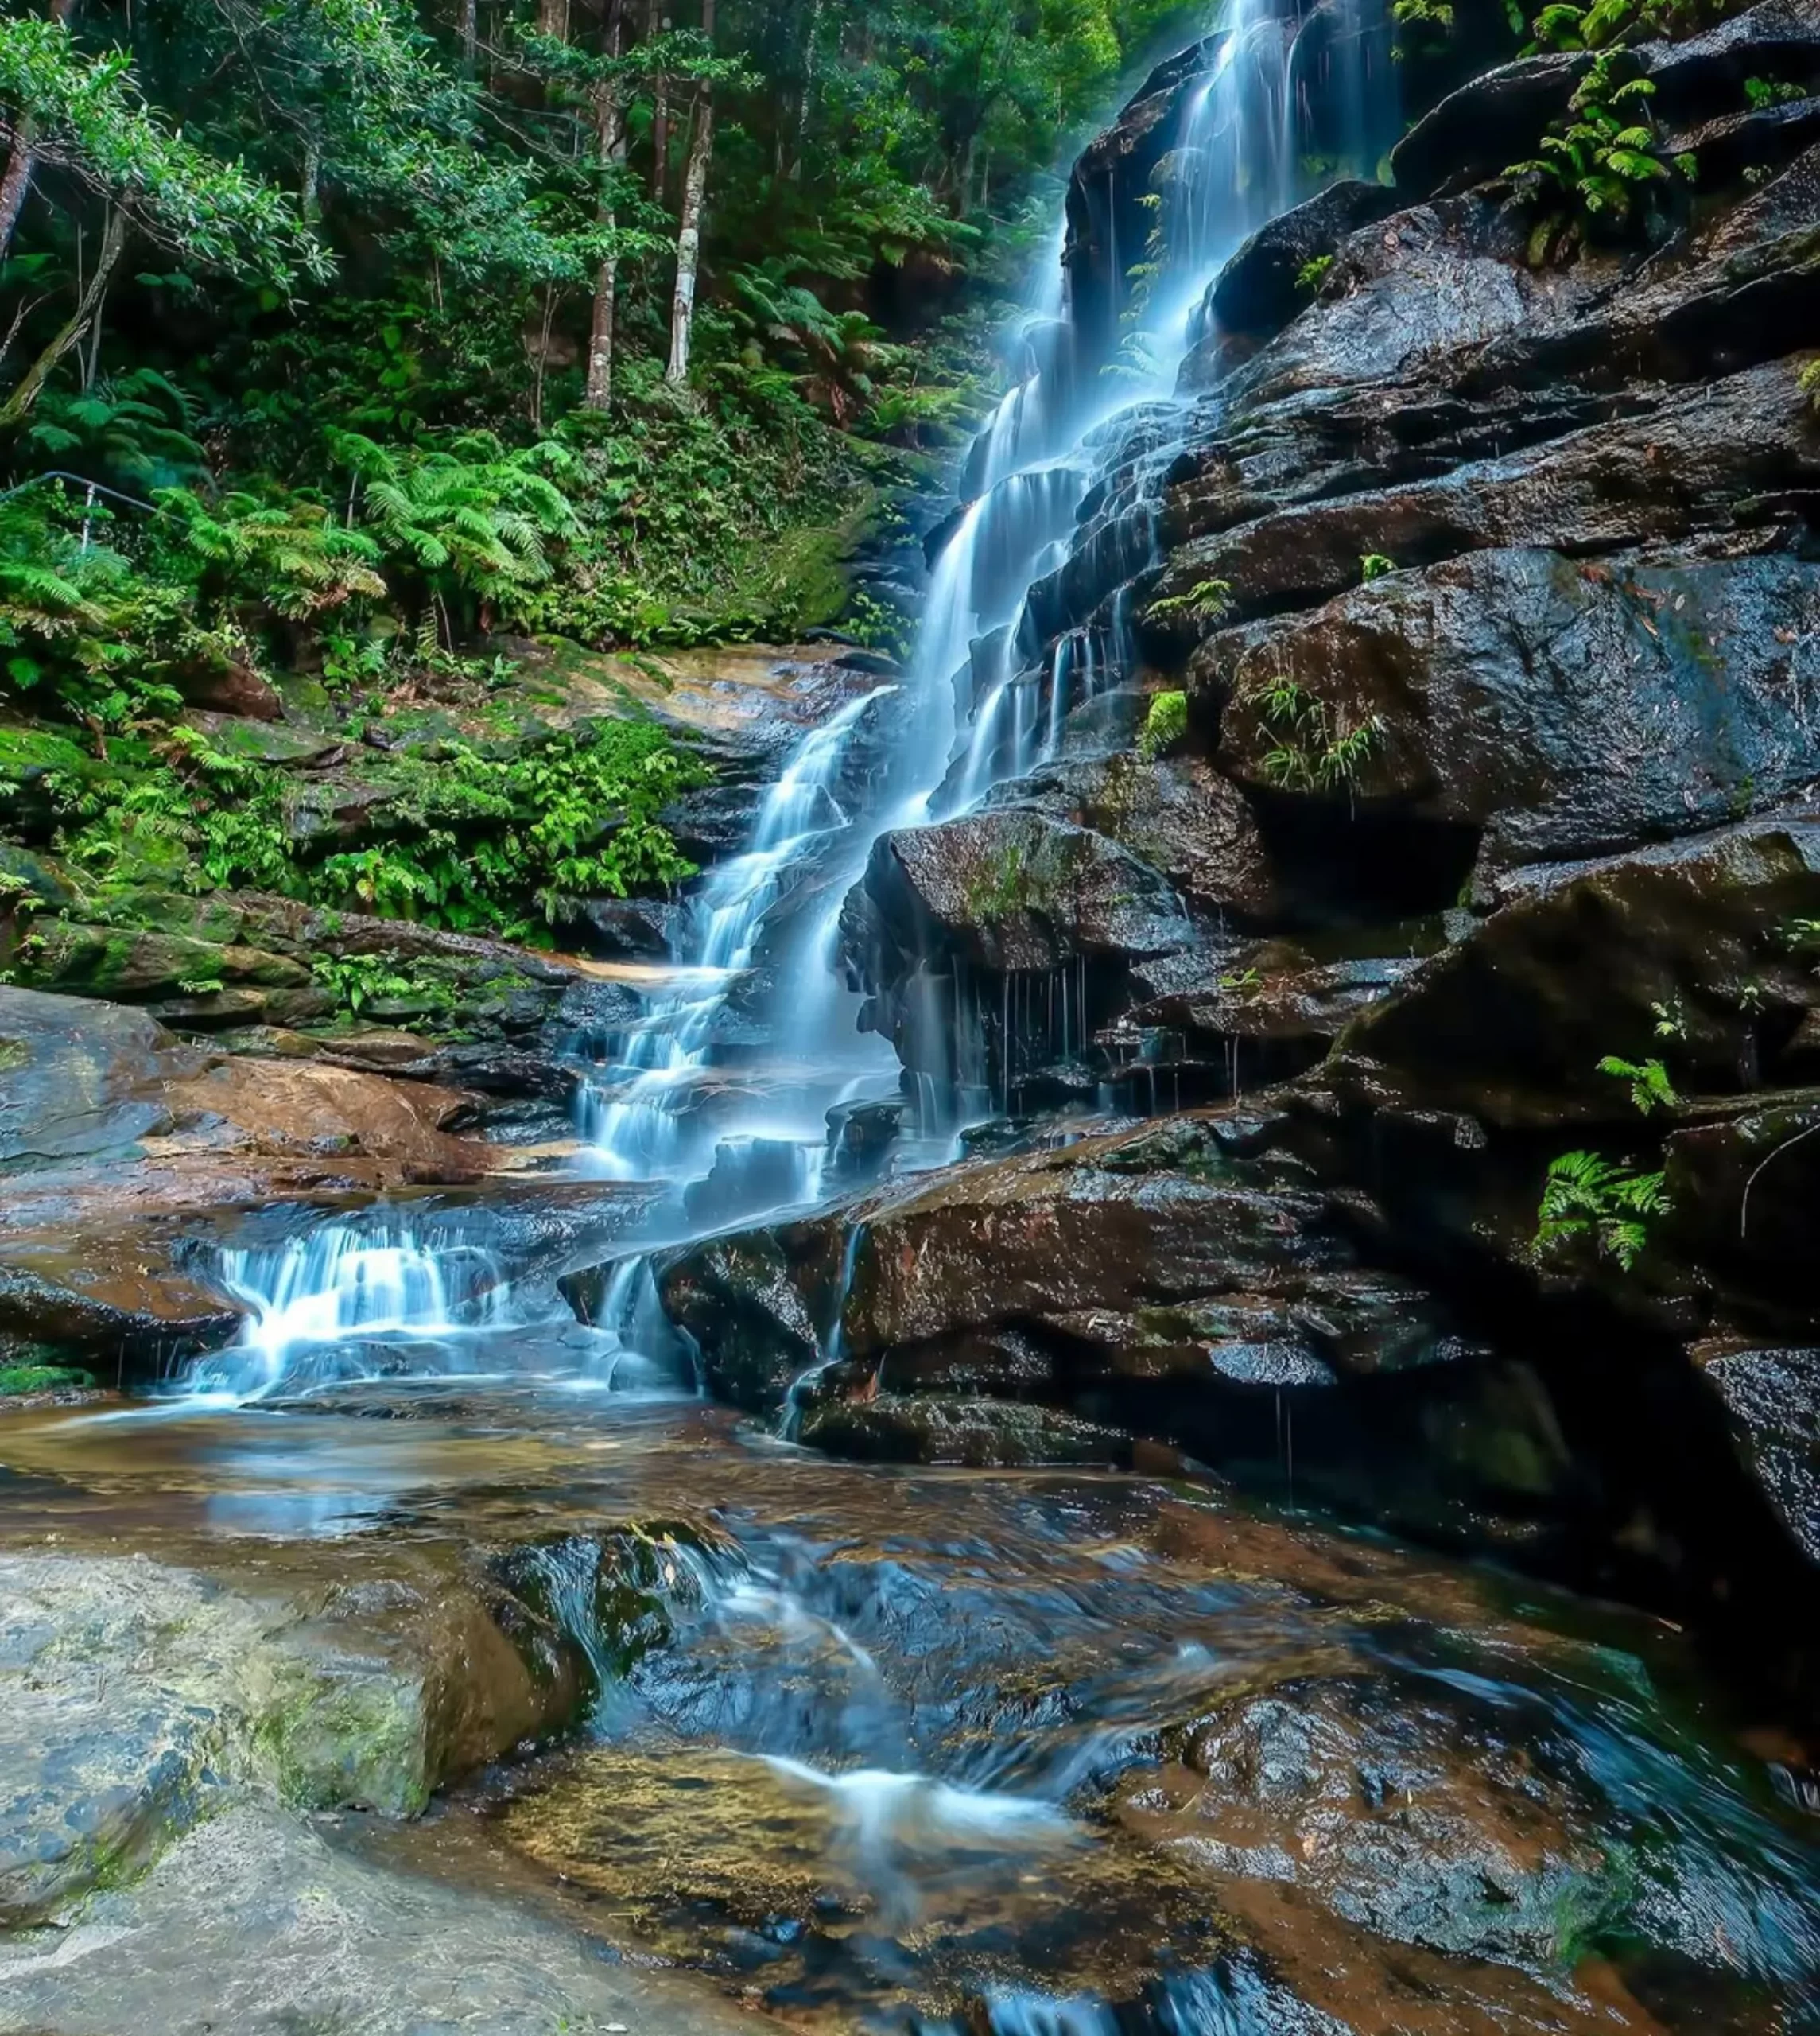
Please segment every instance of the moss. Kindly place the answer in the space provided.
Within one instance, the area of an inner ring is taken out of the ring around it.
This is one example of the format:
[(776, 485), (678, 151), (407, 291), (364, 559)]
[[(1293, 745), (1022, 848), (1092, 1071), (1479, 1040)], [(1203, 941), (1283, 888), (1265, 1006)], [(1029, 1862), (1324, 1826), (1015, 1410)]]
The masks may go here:
[(54, 1392), (94, 1389), (95, 1381), (89, 1373), (76, 1368), (43, 1363), (0, 1363), (0, 1399)]
[(287, 1687), (254, 1727), (253, 1744), (283, 1800), (298, 1808), (317, 1810), (363, 1807), (395, 1818), (420, 1816), (431, 1800), (432, 1782), (421, 1693), (417, 1687), (381, 1673), (370, 1676), (305, 1675)]

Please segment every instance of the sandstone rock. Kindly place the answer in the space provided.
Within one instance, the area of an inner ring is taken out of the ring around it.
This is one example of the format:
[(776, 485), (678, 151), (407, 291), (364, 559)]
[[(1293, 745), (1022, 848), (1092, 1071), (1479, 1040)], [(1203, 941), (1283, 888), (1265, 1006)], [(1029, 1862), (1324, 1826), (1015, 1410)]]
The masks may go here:
[(202, 1061), (147, 1015), (108, 1004), (0, 986), (0, 1164), (23, 1167), (130, 1150), (142, 1136), (169, 1127), (172, 1114), (160, 1088), (162, 1077), (192, 1074)]
[(996, 811), (886, 836), (873, 851), (865, 886), (889, 929), (908, 947), (925, 931), (984, 969), (996, 972), (1051, 969), (1086, 955), (1148, 955), (1189, 943), (1193, 935), (1165, 880), (1105, 837), (1030, 812)]
[(250, 1805), (229, 1809), (192, 1831), (136, 1886), (97, 1896), (52, 1940), (21, 1937), (0, 1952), (0, 2026), (10, 2036), (80, 2036), (130, 2027), (139, 2036), (188, 2036), (205, 2025), (264, 2036), (335, 2025), (370, 2036), (425, 2036), (426, 2030), (463, 2026), (475, 2036), (520, 2036), (531, 2030), (635, 2028), (644, 2036), (762, 2036), (769, 2020), (741, 2011), (704, 1982), (603, 1960), (598, 1945), (499, 1894), (460, 1889), (359, 1858), (298, 1817)]
[[(1423, 570), (1397, 573), (1337, 599), (1314, 614), (1216, 635), (1196, 659), (1196, 682), (1224, 705), (1219, 759), (1240, 782), (1341, 797), (1359, 811), (1389, 802), (1430, 818), (1483, 827), (1485, 857), (1493, 865), (1584, 856), (1718, 826), (1753, 806), (1775, 806), (1820, 778), (1820, 567), (1788, 555), (1735, 560), (1620, 555), (1581, 565), (1550, 551), (1489, 550)], [(1360, 757), (1331, 784), (1305, 783), (1284, 770), (1316, 776), (1337, 742), (1367, 730)], [(1302, 706), (1272, 708), (1293, 687)]]
[(1267, 919), (1281, 903), (1281, 890), (1255, 815), (1239, 787), (1193, 754), (1161, 756), (1151, 760), (1127, 753), (1057, 763), (996, 789), (988, 798), (988, 810), (1035, 810), (1112, 841), (1170, 881), (1191, 904), (1209, 912), (1231, 911), (1246, 919)]
[(1375, 1104), (1461, 1110), (1503, 1125), (1636, 1121), (1625, 1086), (1597, 1071), (1601, 1058), (1615, 1053), (1640, 1059), (1659, 1051), (1655, 1006), (1678, 1013), (1674, 1055), (1678, 1080), (1687, 1093), (1733, 1093), (1757, 1078), (1760, 1026), (1779, 1027), (1820, 1000), (1820, 986), (1791, 952), (1783, 929), (1820, 897), (1820, 817), (1802, 810), (1601, 861), (1513, 874), (1495, 894), (1500, 906), (1467, 938), (1429, 961), (1343, 1034), (1327, 1079), (1342, 1093)]
[(1208, 309), (1222, 330), (1268, 336), (1290, 322), (1313, 298), (1299, 279), (1309, 263), (1323, 255), (1330, 256), (1349, 236), (1382, 219), (1397, 208), (1397, 196), (1387, 185), (1344, 179), (1259, 229), (1223, 269), (1208, 298)]

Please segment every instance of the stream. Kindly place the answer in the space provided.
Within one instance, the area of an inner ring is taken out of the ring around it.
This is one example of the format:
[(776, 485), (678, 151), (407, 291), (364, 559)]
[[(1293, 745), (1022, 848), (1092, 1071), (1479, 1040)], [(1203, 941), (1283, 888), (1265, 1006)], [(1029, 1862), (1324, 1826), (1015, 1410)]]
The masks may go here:
[[(829, 1125), (857, 1108), (908, 1107), (893, 1163), (903, 1175), (951, 1162), (965, 1133), (1012, 1113), (1015, 1034), (1066, 1060), (1085, 1035), (1085, 989), (1067, 970), (983, 1019), (965, 982), (930, 969), (916, 986), (912, 1084), (840, 962), (842, 908), (885, 833), (965, 812), (1067, 748), (1071, 723), (1133, 677), (1128, 600), (1033, 672), (1019, 651), (1027, 593), (1061, 564), (1093, 493), (1141, 491), (1143, 476), (1100, 471), (1111, 418), (1154, 406), (1154, 462), (1171, 458), (1173, 385), (1209, 280), (1248, 234), (1313, 188), (1295, 142), (1298, 21), (1262, 0), (1238, 0), (1220, 60), (1185, 116), (1190, 202), (1171, 207), (1157, 289), (1112, 363), (1075, 357), (1059, 260), (1047, 260), (1011, 348), (1022, 368), (968, 464), (969, 495), (933, 565), (921, 639), (899, 678), (871, 682), (799, 742), (760, 802), (747, 847), (695, 887), (685, 934), (627, 1030), (581, 1040), (583, 1175), (652, 1187), (592, 1327), (580, 1327), (553, 1281), (567, 1260), (518, 1265), (483, 1218), (420, 1220), (407, 1203), (311, 1219), (246, 1245), (199, 1245), (192, 1272), (250, 1315), (240, 1341), (130, 1408), (21, 1415), (5, 1436), (0, 1532), (291, 1576), (332, 1572), (369, 1543), (506, 1552), (514, 1588), (583, 1639), (596, 1687), (583, 1727), (460, 1783), (414, 1824), (343, 1816), (334, 1842), (391, 1873), (497, 1892), (620, 1955), (697, 1971), (727, 1996), (805, 2030), (917, 2030), (932, 2036), (1500, 2036), (1597, 2031), (1752, 2036), (1820, 2029), (1820, 1890), (1798, 1746), (1721, 1691), (1667, 1624), (1225, 1493), (1162, 1451), (1134, 1471), (904, 1470), (828, 1462), (791, 1440), (795, 1401), (770, 1425), (707, 1403), (689, 1345), (662, 1318), (651, 1256), (755, 1216), (825, 1206), (840, 1193)], [(1366, 172), (1397, 131), (1392, 85), (1360, 57), (1343, 91)]]

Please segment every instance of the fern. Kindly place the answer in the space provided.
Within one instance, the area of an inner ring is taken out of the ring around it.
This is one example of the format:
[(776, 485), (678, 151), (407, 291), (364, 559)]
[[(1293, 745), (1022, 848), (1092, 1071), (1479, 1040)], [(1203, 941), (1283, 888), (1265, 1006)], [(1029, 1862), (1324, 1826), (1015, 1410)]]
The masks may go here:
[(1682, 1101), (1663, 1063), (1655, 1058), (1639, 1063), (1616, 1055), (1606, 1055), (1597, 1063), (1600, 1073), (1629, 1084), (1632, 1104), (1645, 1117), (1660, 1109), (1674, 1109)]
[(1188, 729), (1188, 700), (1185, 690), (1170, 690), (1159, 693), (1152, 698), (1139, 741), (1139, 755), (1146, 763), (1154, 762), (1159, 756), (1182, 739)]
[(1535, 1249), (1545, 1257), (1569, 1245), (1591, 1242), (1598, 1254), (1612, 1259), (1628, 1272), (1647, 1246), (1651, 1223), (1670, 1210), (1663, 1172), (1639, 1174), (1616, 1167), (1595, 1154), (1581, 1151), (1563, 1155), (1550, 1164), (1539, 1211)]
[(1184, 593), (1164, 597), (1152, 603), (1147, 612), (1147, 620), (1154, 623), (1179, 616), (1201, 622), (1213, 622), (1225, 612), (1229, 605), (1232, 591), (1230, 583), (1220, 578), (1203, 579)]

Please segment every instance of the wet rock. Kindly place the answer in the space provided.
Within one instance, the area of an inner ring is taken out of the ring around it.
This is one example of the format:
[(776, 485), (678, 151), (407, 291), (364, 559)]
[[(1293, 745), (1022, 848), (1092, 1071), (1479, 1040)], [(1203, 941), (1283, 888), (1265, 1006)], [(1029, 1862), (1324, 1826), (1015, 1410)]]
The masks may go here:
[(1317, 1193), (1227, 1156), (1224, 1119), (1192, 1117), (964, 1167), (826, 1217), (711, 1241), (681, 1253), (662, 1280), (666, 1306), (695, 1339), (712, 1382), (741, 1405), (775, 1405), (789, 1380), (836, 1349), (864, 1375), (882, 1363), (891, 1381), (948, 1384), (964, 1376), (1022, 1376), (1053, 1405), (1101, 1391), (1096, 1420), (1127, 1419), (1139, 1428), (1158, 1412), (1137, 1390), (1122, 1405), (1115, 1381), (1169, 1379), (1189, 1396), (1220, 1375), (1251, 1383), (1318, 1382), (1387, 1373), (1448, 1355), (1424, 1296), (1395, 1277), (1362, 1272), (1346, 1240), (1347, 1226)]
[[(13, 1925), (36, 1920), (84, 1889), (141, 1871), (174, 1838), (247, 1786), (308, 1808), (366, 1807), (395, 1816), (417, 1815), (443, 1781), (567, 1720), (578, 1699), (575, 1673), (553, 1669), (540, 1680), (448, 1553), (367, 1548), (359, 1551), (328, 1587), (262, 1575), (213, 1576), (138, 1557), (10, 1554), (1, 1557), (0, 1710), (0, 1919)], [(110, 1676), (130, 1662), (126, 1688), (110, 1689)], [(521, 1624), (536, 1614), (516, 1600)]]
[(972, 1468), (1013, 1468), (1061, 1465), (1123, 1467), (1131, 1461), (1130, 1436), (1038, 1405), (972, 1397), (953, 1400), (881, 1393), (860, 1402), (831, 1401), (813, 1407), (804, 1418), (799, 1437), (806, 1444), (837, 1456), (866, 1462), (963, 1466)]
[(880, 1175), (901, 1133), (910, 1107), (907, 1099), (901, 1098), (861, 1102), (838, 1105), (827, 1113), (831, 1168), (836, 1178), (849, 1184), (868, 1183)]
[(1574, 91), (1593, 60), (1583, 52), (1558, 52), (1524, 57), (1486, 72), (1449, 95), (1423, 117), (1391, 151), (1391, 166), (1397, 190), (1418, 196), (1430, 196), (1443, 188), (1462, 189), (1497, 174), (1508, 165), (1535, 153), (1542, 134), (1551, 122), (1564, 115)]
[(1348, 236), (1379, 221), (1396, 208), (1399, 200), (1385, 185), (1344, 179), (1269, 223), (1244, 244), (1220, 273), (1208, 299), (1209, 308), (1222, 330), (1267, 336), (1283, 328), (1312, 300), (1314, 293), (1300, 280), (1310, 262), (1331, 254)]
[[(835, 1269), (817, 1264), (805, 1278), (797, 1277), (801, 1257), (817, 1260), (830, 1244), (819, 1232), (801, 1226), (786, 1226), (776, 1231), (757, 1230), (693, 1246), (658, 1275), (666, 1315), (695, 1344), (704, 1382), (716, 1397), (750, 1412), (768, 1413), (780, 1408), (794, 1381), (824, 1360), (821, 1332), (806, 1296)], [(563, 1292), (584, 1323), (597, 1319), (610, 1277), (610, 1268), (574, 1276), (562, 1283)]]
[(1758, 3), (1694, 37), (1649, 45), (1641, 53), (1643, 68), (1657, 88), (1652, 107), (1660, 119), (1677, 122), (1735, 108), (1752, 76), (1820, 89), (1820, 25), (1805, 0), (1758, 0)]
[(242, 1310), (177, 1270), (175, 1235), (149, 1239), (130, 1225), (99, 1230), (12, 1231), (0, 1248), (0, 1331), (78, 1359), (108, 1382), (161, 1377), (184, 1359), (223, 1347), (239, 1332)]
[[(1227, 632), (1205, 646), (1196, 662), (1196, 684), (1222, 707), (1220, 762), (1244, 783), (1343, 797), (1355, 811), (1389, 802), (1430, 818), (1484, 828), (1484, 857), (1492, 865), (1584, 856), (1718, 826), (1753, 806), (1773, 806), (1820, 777), (1820, 752), (1812, 736), (1820, 701), (1820, 567), (1789, 555), (1734, 560), (1616, 556), (1581, 565), (1550, 551), (1492, 550), (1376, 581), (1304, 617)], [(1326, 784), (1321, 774), (1351, 740), (1360, 751)]]
[(914, 945), (924, 929), (983, 968), (996, 972), (1050, 969), (1087, 954), (1151, 954), (1189, 944), (1193, 934), (1165, 880), (1105, 837), (1032, 813), (1002, 810), (887, 835), (875, 847), (865, 879), (865, 888), (891, 931)]
[(1341, 1094), (1387, 1106), (1461, 1110), (1492, 1124), (1636, 1123), (1627, 1087), (1599, 1072), (1600, 1059), (1614, 1053), (1643, 1059), (1659, 1051), (1657, 1008), (1675, 1012), (1677, 1078), (1688, 1093), (1733, 1093), (1757, 1078), (1760, 1026), (1783, 1024), (1820, 1000), (1820, 985), (1796, 964), (1782, 928), (1810, 911), (1820, 884), (1820, 818), (1800, 809), (1784, 818), (1740, 823), (1708, 835), (1587, 864), (1514, 873), (1495, 894), (1498, 907), (1470, 935), (1422, 965), (1390, 997), (1361, 1016), (1341, 1038), (1325, 1080)]
[(1111, 840), (1167, 880), (1193, 905), (1209, 912), (1230, 911), (1248, 919), (1267, 919), (1282, 906), (1281, 890), (1254, 812), (1240, 788), (1205, 760), (1188, 753), (1150, 758), (1130, 753), (1054, 764), (994, 791), (988, 810), (1033, 809)]
[(1820, 1348), (1773, 1347), (1758, 1349), (1724, 1349), (1703, 1362), (1703, 1377), (1720, 1396), (1740, 1457), (1795, 1540), (1812, 1560), (1820, 1563)]
[(192, 1074), (201, 1061), (150, 1016), (118, 1007), (0, 985), (0, 1162), (16, 1168), (130, 1150), (142, 1136), (169, 1128), (172, 1113), (160, 1087), (163, 1076)]
[(526, 1905), (370, 1863), (336, 1847), (332, 1831), (250, 1805), (231, 1809), (192, 1832), (137, 1886), (96, 1896), (53, 1935), (18, 1937), (0, 1952), (0, 2027), (57, 2036), (130, 2028), (142, 2036), (187, 2036), (203, 2026), (270, 2036), (343, 2028), (367, 2036), (424, 2036), (460, 2028), (477, 2036), (522, 2036), (532, 2030), (637, 2029), (641, 2036), (756, 2036), (770, 2023), (725, 2001), (708, 1984), (605, 1960), (592, 1938), (554, 1925)]
[(1430, 921), (1411, 925), (1343, 930), (1297, 938), (1287, 936), (1144, 963), (1133, 973), (1148, 998), (1135, 1004), (1127, 1020), (1134, 1028), (1160, 1027), (1235, 1039), (1325, 1042), (1337, 1037), (1352, 1020), (1394, 990), (1424, 958), (1446, 944), (1442, 928)]
[(1740, 514), (1757, 501), (1758, 548), (1772, 549), (1790, 512), (1777, 505), (1820, 484), (1820, 437), (1814, 433), (1794, 363), (1753, 369), (1693, 392), (1675, 394), (1648, 418), (1593, 425), (1507, 458), (1481, 460), (1403, 488), (1358, 493), (1277, 512), (1180, 547), (1171, 556), (1158, 592), (1185, 597), (1211, 577), (1228, 584), (1234, 620), (1323, 601), (1360, 582), (1361, 557), (1374, 552), (1402, 566), (1428, 566), (1471, 550), (1540, 545), (1579, 558), (1713, 531), (1743, 549), (1752, 542)]
[(312, 979), (309, 969), (288, 958), (241, 946), (220, 946), (175, 934), (87, 926), (53, 919), (36, 928), (41, 942), (27, 966), (30, 986), (53, 993), (134, 1001), (176, 997), (193, 981), (215, 981), (277, 989), (308, 987)]
[(1279, 1884), (1380, 1937), (1459, 1956), (1550, 1966), (1608, 1902), (1621, 1902), (1597, 1834), (1605, 1808), (1567, 1739), (1514, 1742), (1510, 1719), (1499, 1708), (1435, 1679), (1364, 1669), (1290, 1678), (1259, 1692), (1239, 1692), (1189, 1729), (1182, 1758), (1189, 1774), (1135, 1795), (1130, 1819), (1214, 1874)]
[[(1318, 315), (1301, 318), (1232, 376), (1221, 391), (1229, 401), (1263, 403), (1301, 391), (1340, 388), (1415, 371), (1461, 349), (1473, 348), (1520, 327), (1527, 333), (1566, 316), (1585, 293), (1573, 278), (1533, 273), (1523, 265), (1526, 237), (1521, 220), (1484, 199), (1467, 196), (1397, 213), (1346, 240), (1325, 282)], [(1209, 386), (1218, 360), (1205, 344), (1184, 365), (1183, 385), (1190, 390)]]
[[(1519, 328), (1495, 340), (1457, 373), (1458, 393), (1476, 401), (1508, 402), (1513, 387), (1541, 391), (1570, 379), (1581, 388), (1618, 390), (1652, 382), (1693, 383), (1747, 370), (1803, 347), (1820, 297), (1820, 255), (1813, 240), (1812, 222), (1820, 191), (1820, 148), (1810, 147), (1744, 203), (1703, 216), (1620, 285), (1601, 290), (1564, 317), (1536, 328)], [(1706, 130), (1713, 166), (1702, 181), (1721, 177), (1728, 152), (1750, 146), (1745, 133)], [(1795, 123), (1782, 119), (1775, 136), (1792, 138)], [(1752, 162), (1759, 185), (1769, 165)], [(1772, 163), (1778, 150), (1765, 146)]]
[(584, 909), (585, 919), (603, 952), (637, 958), (666, 958), (674, 949), (685, 917), (685, 909), (679, 905), (658, 900), (609, 899), (590, 900)]

